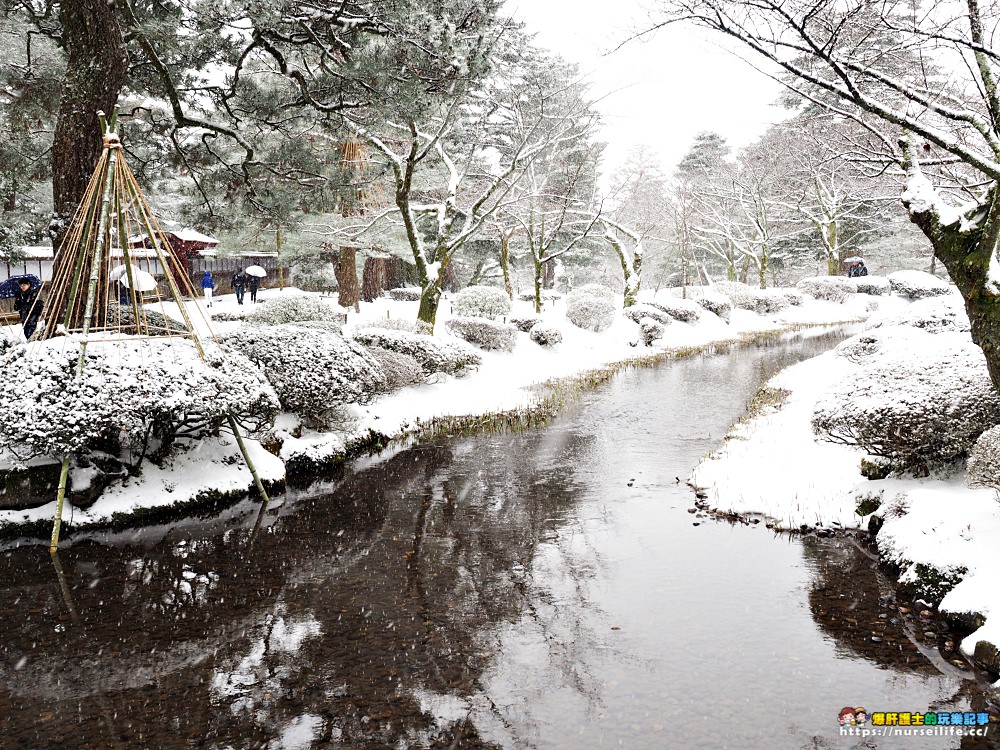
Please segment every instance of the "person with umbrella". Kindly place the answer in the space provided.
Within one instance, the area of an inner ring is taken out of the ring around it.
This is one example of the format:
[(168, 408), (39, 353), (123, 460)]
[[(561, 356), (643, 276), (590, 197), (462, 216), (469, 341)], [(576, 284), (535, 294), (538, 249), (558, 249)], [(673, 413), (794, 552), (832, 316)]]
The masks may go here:
[(31, 279), (25, 277), (18, 280), (18, 288), (14, 296), (14, 308), (18, 312), (25, 338), (30, 339), (36, 329), (42, 310), (42, 305), (37, 299), (40, 286), (33, 283)]
[(868, 270), (861, 258), (856, 258), (848, 272), (848, 277), (862, 277), (868, 275)]
[(206, 307), (212, 307), (212, 297), (215, 284), (210, 271), (209, 270), (205, 270), (201, 283), (206, 303)]
[(236, 296), (238, 305), (243, 305), (245, 292), (248, 282), (248, 277), (242, 270), (238, 270), (232, 274), (231, 284)]
[(251, 302), (256, 303), (256, 297), (260, 282), (260, 278), (266, 275), (266, 270), (256, 264), (245, 269), (248, 277), (248, 288), (250, 292)]

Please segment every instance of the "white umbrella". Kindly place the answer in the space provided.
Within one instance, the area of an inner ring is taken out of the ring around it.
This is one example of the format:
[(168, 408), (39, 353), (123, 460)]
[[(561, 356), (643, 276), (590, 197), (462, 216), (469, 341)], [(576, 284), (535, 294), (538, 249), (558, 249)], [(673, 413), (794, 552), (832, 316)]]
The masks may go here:
[(863, 258), (855, 256), (844, 258), (843, 262), (851, 262), (849, 263), (858, 262), (863, 262)]
[(258, 265), (253, 265), (245, 269), (245, 273), (248, 275), (262, 278), (266, 276), (267, 274), (266, 270), (262, 267)]
[[(116, 265), (110, 272), (109, 276), (112, 281), (118, 281), (121, 277), (126, 276), (128, 270), (125, 265)], [(133, 274), (139, 273), (139, 269), (136, 266), (132, 265), (131, 268)]]
[[(133, 268), (132, 273), (132, 280), (135, 286), (135, 290), (141, 292), (154, 291), (157, 287), (157, 283), (154, 277), (150, 273)], [(127, 288), (132, 288), (129, 283), (128, 275), (127, 274), (120, 277), (120, 282)]]

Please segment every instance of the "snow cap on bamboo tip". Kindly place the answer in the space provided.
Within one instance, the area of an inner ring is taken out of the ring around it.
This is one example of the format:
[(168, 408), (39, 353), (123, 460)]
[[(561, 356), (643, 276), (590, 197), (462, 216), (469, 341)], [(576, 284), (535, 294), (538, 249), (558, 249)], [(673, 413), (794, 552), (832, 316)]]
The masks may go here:
[(118, 107), (116, 106), (111, 119), (109, 123), (103, 110), (97, 110), (97, 115), (101, 126), (102, 134), (102, 143), (105, 148), (121, 148), (121, 144), (119, 136), (116, 131), (118, 111)]

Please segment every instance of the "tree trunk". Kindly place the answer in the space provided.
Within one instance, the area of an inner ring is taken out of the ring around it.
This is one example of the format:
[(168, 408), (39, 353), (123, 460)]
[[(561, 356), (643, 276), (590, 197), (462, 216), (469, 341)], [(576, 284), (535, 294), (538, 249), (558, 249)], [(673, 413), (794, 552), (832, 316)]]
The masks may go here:
[(451, 263), (443, 264), (441, 271), (443, 277), (441, 281), (441, 289), (452, 292), (456, 292), (461, 289), (461, 285), (458, 279), (455, 268)]
[(551, 290), (555, 287), (555, 262), (551, 261), (544, 264), (543, 288)]
[(482, 280), (483, 274), (487, 261), (486, 259), (483, 259), (478, 262), (468, 283), (468, 286), (477, 286)]
[(986, 220), (969, 222), (973, 227), (965, 232), (960, 230), (966, 222), (962, 221), (942, 226), (937, 215), (931, 210), (910, 212), (910, 218), (924, 233), (932, 243), (935, 257), (943, 263), (962, 295), (970, 321), (973, 341), (983, 349), (991, 379), (996, 387), (1000, 390), (1000, 292), (989, 284), (989, 268), (1000, 234), (1000, 194), (995, 183), (982, 205), (965, 213), (969, 218), (986, 208)]
[(831, 222), (825, 226), (826, 240), (828, 268), (828, 275), (833, 276), (837, 276), (841, 274), (841, 253), (839, 249), (839, 243), (837, 226), (836, 222)]
[(510, 235), (501, 234), (501, 241), (499, 259), (504, 281), (504, 288), (509, 298), (513, 300), (513, 291), (510, 272), (510, 250), (509, 246), (510, 240)]
[(393, 289), (405, 286), (408, 284), (417, 284), (416, 270), (414, 264), (405, 262), (402, 258), (394, 257), (386, 260), (385, 270), (386, 276), (384, 282), (384, 289)]
[(535, 313), (541, 313), (542, 307), (542, 298), (541, 294), (543, 287), (543, 282), (545, 274), (545, 270), (548, 264), (535, 259), (534, 266), (534, 287)]
[(367, 257), (363, 266), (361, 298), (368, 303), (377, 299), (385, 288), (387, 276), (387, 267), (390, 259), (378, 257)]
[(337, 267), (338, 293), (338, 304), (342, 307), (348, 308), (353, 307), (357, 309), (359, 298), (359, 286), (356, 265), (356, 249), (352, 247), (340, 247)]
[(435, 325), (437, 311), (440, 303), (441, 291), (441, 277), (440, 276), (428, 282), (423, 288), (421, 295), (418, 311), (417, 319), (429, 325), (432, 333)]
[(103, 0), (64, 0), (59, 4), (64, 46), (67, 58), (66, 71), (52, 146), (53, 220), (50, 231), (57, 254), (73, 214), (81, 200), (103, 147), (101, 130), (96, 112), (100, 109), (110, 115), (125, 81), (128, 64), (127, 52), (114, 3)]

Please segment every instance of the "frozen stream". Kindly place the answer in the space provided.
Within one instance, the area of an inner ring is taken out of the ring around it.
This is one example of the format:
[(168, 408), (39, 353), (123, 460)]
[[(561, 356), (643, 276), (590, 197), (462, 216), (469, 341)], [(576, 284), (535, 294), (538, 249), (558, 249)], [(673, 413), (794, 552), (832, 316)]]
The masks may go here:
[(483, 748), (987, 748), (991, 738), (840, 736), (837, 713), (845, 706), (865, 706), (869, 712), (986, 711), (979, 684), (900, 621), (891, 589), (849, 539), (777, 537), (762, 525), (732, 525), (694, 516), (686, 478), (702, 455), (717, 446), (760, 382), (776, 369), (834, 345), (838, 334), (686, 360), (623, 374), (540, 431), (424, 442), (367, 459), (307, 491), (291, 491), (259, 516), (250, 501), (213, 515), (150, 528), (73, 537), (54, 566), (43, 544), (9, 548), (0, 558), (0, 744), (4, 748)]

